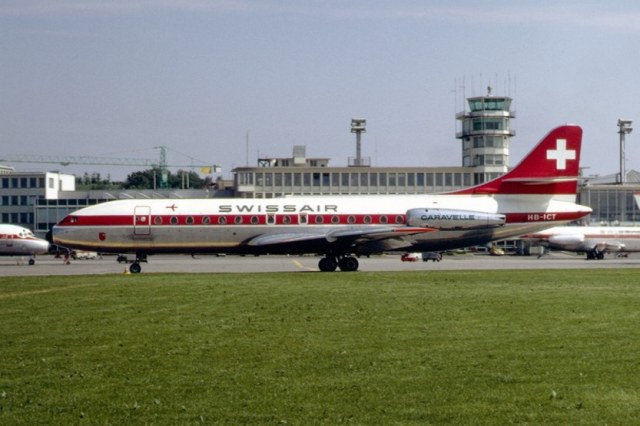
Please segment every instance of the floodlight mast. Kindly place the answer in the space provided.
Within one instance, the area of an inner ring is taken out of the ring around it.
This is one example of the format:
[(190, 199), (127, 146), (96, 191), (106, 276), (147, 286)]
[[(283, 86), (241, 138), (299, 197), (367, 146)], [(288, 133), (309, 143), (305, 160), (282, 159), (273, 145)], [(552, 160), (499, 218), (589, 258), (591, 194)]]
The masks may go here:
[(361, 134), (366, 132), (366, 119), (362, 118), (352, 118), (351, 123), (351, 133), (356, 133), (356, 151), (355, 166), (362, 166), (363, 164), (361, 153)]
[(633, 129), (631, 126), (633, 120), (627, 119), (618, 119), (618, 123), (620, 139), (620, 175), (619, 184), (626, 184), (626, 166), (625, 164), (626, 160), (625, 145), (625, 136), (631, 133)]

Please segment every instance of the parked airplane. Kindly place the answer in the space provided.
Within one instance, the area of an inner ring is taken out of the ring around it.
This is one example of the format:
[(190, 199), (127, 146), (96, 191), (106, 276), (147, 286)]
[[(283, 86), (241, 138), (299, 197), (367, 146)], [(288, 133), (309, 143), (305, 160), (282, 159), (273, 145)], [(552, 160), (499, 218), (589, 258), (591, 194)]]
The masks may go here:
[(54, 244), (68, 248), (101, 252), (136, 253), (136, 259), (130, 267), (131, 273), (141, 272), (140, 262), (145, 262), (149, 253), (184, 253), (291, 254), (314, 253), (325, 255), (319, 262), (320, 271), (356, 271), (359, 266), (356, 255), (387, 251), (436, 251), (482, 244), (544, 229), (576, 220), (590, 213), (591, 208), (574, 204), (577, 187), (582, 129), (572, 124), (553, 129), (512, 171), (496, 179), (480, 185), (446, 194), (432, 195), (406, 195), (288, 197), (273, 199), (133, 199), (112, 201), (78, 210), (70, 214), (53, 227), (51, 237)]
[(576, 252), (585, 252), (587, 259), (603, 259), (606, 252), (622, 253), (635, 252), (640, 251), (640, 227), (598, 226), (561, 226), (522, 236), (523, 240), (553, 249)]
[(28, 263), (32, 266), (35, 262), (34, 256), (38, 254), (44, 254), (48, 252), (49, 242), (45, 240), (38, 238), (28, 229), (16, 225), (6, 224), (0, 224), (0, 256), (31, 256)]

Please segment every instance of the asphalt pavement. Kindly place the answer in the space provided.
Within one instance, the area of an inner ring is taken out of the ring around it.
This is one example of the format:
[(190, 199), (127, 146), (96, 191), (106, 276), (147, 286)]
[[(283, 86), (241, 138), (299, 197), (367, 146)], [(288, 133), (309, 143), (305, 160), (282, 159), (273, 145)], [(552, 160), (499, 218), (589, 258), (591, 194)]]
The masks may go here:
[[(586, 260), (584, 256), (565, 253), (553, 253), (540, 258), (533, 256), (492, 256), (485, 254), (444, 255), (441, 262), (401, 262), (400, 254), (375, 256), (360, 258), (360, 271), (427, 271), (460, 270), (538, 269), (565, 269), (640, 268), (640, 255), (631, 255), (627, 258), (619, 258), (610, 254), (603, 260)], [(149, 255), (149, 262), (141, 264), (143, 273), (184, 273), (188, 272), (201, 273), (318, 272), (319, 256), (217, 256), (205, 255), (192, 257), (187, 255)], [(34, 265), (28, 265), (28, 258), (10, 257), (0, 257), (0, 276), (27, 276), (117, 274), (127, 273), (129, 265), (117, 262), (114, 255), (106, 255), (94, 260), (73, 260), (67, 265), (62, 258), (50, 256), (39, 256)]]

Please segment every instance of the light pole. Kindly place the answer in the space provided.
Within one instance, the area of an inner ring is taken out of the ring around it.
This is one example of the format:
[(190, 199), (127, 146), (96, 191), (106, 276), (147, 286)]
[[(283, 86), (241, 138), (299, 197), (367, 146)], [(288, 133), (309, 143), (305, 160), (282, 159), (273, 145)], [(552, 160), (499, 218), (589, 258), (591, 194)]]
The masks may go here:
[(626, 177), (625, 162), (626, 158), (625, 149), (625, 135), (631, 133), (632, 129), (631, 125), (632, 121), (628, 119), (619, 119), (618, 122), (619, 131), (618, 132), (620, 136), (620, 184), (626, 184)]
[(361, 133), (366, 132), (366, 119), (362, 118), (352, 118), (351, 123), (351, 133), (356, 133), (356, 153), (355, 166), (362, 166), (361, 147)]

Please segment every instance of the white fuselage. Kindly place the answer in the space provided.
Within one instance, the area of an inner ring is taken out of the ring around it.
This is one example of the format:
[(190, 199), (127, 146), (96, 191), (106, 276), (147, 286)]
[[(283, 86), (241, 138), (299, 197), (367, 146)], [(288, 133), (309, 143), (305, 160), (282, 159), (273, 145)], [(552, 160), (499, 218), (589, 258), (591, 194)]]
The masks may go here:
[[(351, 252), (364, 253), (395, 250), (431, 251), (481, 244), (536, 231), (575, 220), (589, 213), (590, 209), (570, 202), (553, 199), (545, 195), (527, 195), (515, 197), (511, 195), (447, 195), (383, 196), (298, 197), (272, 199), (202, 199), (122, 200), (100, 204), (77, 211), (53, 228), (53, 243), (64, 247), (105, 252), (133, 252), (154, 253), (173, 252), (196, 253), (214, 252), (245, 253), (321, 253), (329, 250), (333, 235), (348, 233), (353, 236), (359, 232), (367, 235), (360, 239), (354, 237), (348, 241), (358, 248)], [(408, 210), (425, 208), (465, 212), (469, 211), (503, 215), (506, 219), (502, 225), (459, 229), (454, 226), (418, 232), (407, 223)], [(371, 238), (371, 232), (382, 232), (387, 229), (397, 232), (387, 238)], [(313, 240), (309, 235), (319, 235)]]
[(538, 242), (547, 246), (553, 249), (581, 252), (587, 252), (593, 250), (598, 250), (602, 252), (640, 252), (640, 227), (598, 226), (562, 226), (555, 227), (525, 236), (526, 239), (532, 242)]
[(7, 224), (0, 224), (0, 256), (15, 256), (34, 255), (47, 253), (50, 244), (45, 240), (37, 238), (30, 230), (19, 226)]

